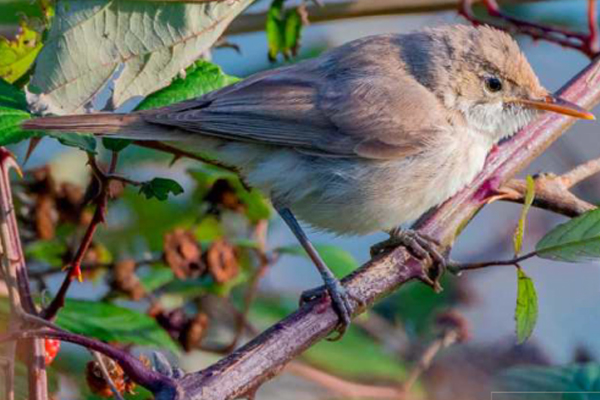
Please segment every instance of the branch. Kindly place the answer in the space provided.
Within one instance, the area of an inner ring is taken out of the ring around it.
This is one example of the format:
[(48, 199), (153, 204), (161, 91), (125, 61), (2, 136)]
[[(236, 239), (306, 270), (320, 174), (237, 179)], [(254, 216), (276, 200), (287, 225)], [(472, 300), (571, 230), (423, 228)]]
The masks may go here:
[(42, 329), (29, 330), (0, 335), (0, 343), (23, 339), (35, 338), (54, 339), (79, 345), (89, 350), (98, 352), (110, 358), (119, 363), (123, 370), (132, 380), (151, 391), (157, 399), (177, 399), (178, 390), (176, 382), (171, 378), (149, 368), (140, 360), (131, 354), (127, 352), (95, 339), (73, 333), (60, 329), (55, 329), (46, 328)]
[[(37, 315), (37, 311), (31, 295), (28, 275), (16, 220), (9, 175), (11, 166), (21, 173), (11, 153), (0, 147), (0, 241), (2, 249), (2, 275), (7, 285), (11, 310), (9, 325), (9, 332), (13, 332), (24, 325), (19, 315), (26, 313)], [(29, 340), (24, 343), (25, 355), (28, 371), (28, 378), (29, 398), (33, 400), (48, 400), (47, 383), (47, 376), (44, 361), (45, 348), (42, 340)], [(7, 348), (7, 358), (13, 364), (7, 368), (8, 375), (6, 379), (11, 386), (14, 382), (14, 366), (15, 346), (11, 344)], [(15, 397), (10, 385), (7, 389), (9, 399)]]
[[(442, 11), (455, 11), (461, 0), (355, 0), (342, 2), (330, 2), (322, 7), (314, 5), (306, 7), (312, 23), (329, 22), (343, 19), (420, 13)], [(233, 21), (226, 30), (226, 35), (233, 35), (264, 30), (267, 16), (266, 12), (244, 14)], [(502, 4), (515, 4), (537, 2), (544, 0), (503, 0)]]
[[(320, 301), (314, 301), (303, 306), (298, 310), (264, 332), (246, 345), (207, 369), (186, 375), (180, 381), (187, 399), (218, 400), (233, 399), (255, 390), (260, 384), (276, 375), (289, 361), (326, 336), (336, 327), (338, 319), (331, 306)], [(561, 115), (546, 113), (500, 146), (499, 150), (489, 155), (484, 169), (469, 186), (418, 221), (414, 228), (438, 240), (448, 251), (456, 237), (471, 219), (497, 191), (501, 185), (525, 167), (549, 146), (567, 129), (574, 124), (575, 120)], [(403, 248), (399, 248), (371, 260), (343, 280), (343, 284), (351, 297), (360, 301), (368, 307), (410, 280), (426, 278), (423, 271), (429, 267), (422, 261), (415, 259)], [(595, 60), (560, 91), (560, 96), (589, 108), (600, 102), (600, 60)], [(353, 314), (361, 313), (354, 303)]]
[[(571, 31), (566, 29), (538, 24), (510, 16), (502, 11), (496, 0), (482, 0), (485, 6), (489, 15), (503, 22), (508, 24), (510, 28), (527, 35), (535, 39), (541, 39), (561, 45), (568, 48), (578, 50), (592, 58), (599, 54), (600, 48), (600, 37), (598, 34), (598, 26), (596, 6), (596, 0), (588, 0), (588, 33), (583, 33)], [(462, 0), (459, 10), (460, 14), (476, 25), (483, 23), (502, 29), (507, 29), (501, 22), (489, 21), (483, 21), (475, 16), (472, 9), (473, 4), (477, 0)]]
[[(539, 208), (545, 209), (570, 217), (575, 217), (596, 208), (596, 206), (579, 198), (570, 191), (572, 187), (597, 174), (600, 173), (600, 157), (582, 164), (559, 176), (552, 174), (543, 174), (535, 178), (535, 197), (533, 205)], [(524, 180), (513, 179), (499, 189), (500, 199), (518, 203), (522, 203), (524, 199), (526, 191), (526, 184)]]

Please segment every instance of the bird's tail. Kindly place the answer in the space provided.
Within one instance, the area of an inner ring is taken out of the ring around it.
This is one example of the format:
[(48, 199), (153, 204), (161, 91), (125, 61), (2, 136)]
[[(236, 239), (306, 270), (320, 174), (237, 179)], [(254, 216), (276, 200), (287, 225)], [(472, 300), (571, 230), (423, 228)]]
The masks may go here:
[(24, 121), (22, 128), (26, 130), (61, 132), (91, 133), (100, 136), (111, 136), (117, 138), (140, 140), (176, 140), (179, 135), (171, 129), (146, 122), (140, 113), (125, 114), (107, 113), (97, 113), (93, 114), (41, 117)]

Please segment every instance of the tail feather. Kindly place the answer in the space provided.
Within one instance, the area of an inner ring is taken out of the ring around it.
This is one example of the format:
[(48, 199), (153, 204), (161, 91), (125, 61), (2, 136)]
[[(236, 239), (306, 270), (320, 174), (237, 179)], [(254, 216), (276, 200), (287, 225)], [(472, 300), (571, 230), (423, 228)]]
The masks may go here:
[(117, 138), (140, 140), (176, 140), (181, 137), (181, 132), (176, 132), (172, 129), (146, 122), (140, 113), (125, 114), (105, 113), (43, 117), (23, 121), (22, 128), (26, 130), (48, 131), (55, 132), (66, 132), (89, 133), (100, 136), (109, 136)]

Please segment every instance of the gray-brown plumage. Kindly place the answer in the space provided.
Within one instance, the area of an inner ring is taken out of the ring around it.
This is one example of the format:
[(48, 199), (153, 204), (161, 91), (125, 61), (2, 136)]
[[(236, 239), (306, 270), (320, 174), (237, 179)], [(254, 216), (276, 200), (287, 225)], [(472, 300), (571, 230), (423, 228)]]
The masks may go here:
[(147, 140), (183, 142), (185, 146), (209, 152), (225, 163), (236, 167), (250, 185), (257, 187), (269, 196), (312, 256), (324, 277), (344, 322), (348, 322), (347, 303), (333, 279), (296, 225), (292, 212), (314, 227), (340, 234), (364, 234), (379, 230), (390, 230), (421, 215), (430, 208), (438, 205), (470, 182), (481, 169), (492, 146), (524, 126), (542, 109), (589, 119), (592, 115), (573, 104), (552, 97), (542, 86), (515, 42), (507, 34), (488, 27), (447, 26), (406, 34), (377, 35), (353, 41), (311, 60), (254, 75), (240, 82), (201, 97), (163, 108), (124, 115), (109, 114), (38, 118), (24, 123), (26, 129), (89, 132), (101, 135)]

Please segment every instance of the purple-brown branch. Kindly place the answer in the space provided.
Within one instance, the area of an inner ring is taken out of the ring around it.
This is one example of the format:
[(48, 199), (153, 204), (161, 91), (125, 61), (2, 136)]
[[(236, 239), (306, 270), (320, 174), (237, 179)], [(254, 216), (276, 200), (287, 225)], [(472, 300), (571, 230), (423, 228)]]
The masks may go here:
[[(502, 22), (490, 21), (485, 21), (486, 24), (502, 29), (506, 29), (506, 24), (512, 29), (536, 39), (544, 40), (558, 44), (564, 47), (570, 48), (578, 50), (592, 58), (599, 54), (600, 50), (600, 40), (597, 16), (596, 0), (588, 0), (587, 18), (588, 26), (588, 32), (586, 33), (572, 31), (558, 27), (544, 25), (517, 18), (509, 15), (502, 11), (496, 0), (482, 0), (485, 6), (489, 15)], [(478, 0), (462, 0), (459, 9), (460, 14), (475, 24), (485, 23), (475, 16), (473, 12), (473, 4)]]
[[(219, 400), (233, 399), (252, 392), (264, 382), (277, 374), (288, 362), (318, 341), (330, 334), (337, 324), (337, 317), (329, 304), (317, 301), (305, 305), (232, 354), (206, 369), (185, 376), (179, 382), (186, 399)], [(570, 118), (548, 113), (530, 124), (489, 156), (484, 169), (469, 186), (417, 222), (415, 228), (437, 239), (447, 250), (465, 226), (501, 185), (530, 163), (576, 121)], [(410, 280), (425, 278), (423, 271), (430, 266), (414, 258), (402, 247), (371, 260), (342, 281), (349, 294), (367, 306), (394, 291)], [(600, 101), (600, 60), (595, 60), (559, 91), (560, 96), (590, 109)], [(354, 315), (360, 313), (355, 304)]]

